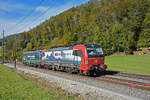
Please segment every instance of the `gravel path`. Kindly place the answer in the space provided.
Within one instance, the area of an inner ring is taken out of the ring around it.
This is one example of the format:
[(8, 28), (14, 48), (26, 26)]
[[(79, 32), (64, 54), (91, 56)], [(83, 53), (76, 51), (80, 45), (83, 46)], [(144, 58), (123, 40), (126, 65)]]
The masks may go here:
[[(114, 85), (109, 83), (101, 82), (95, 80), (85, 79), (82, 78), (69, 76), (64, 74), (56, 73), (55, 72), (38, 69), (37, 69), (30, 67), (24, 67), (18, 64), (17, 69), (26, 72), (24, 73), (28, 73), (36, 75), (40, 77), (42, 77), (51, 82), (57, 83), (58, 87), (59, 86), (66, 91), (70, 93), (77, 94), (85, 100), (150, 100), (150, 92), (146, 91), (141, 91), (143, 90), (127, 87), (126, 87), (118, 85)], [(13, 65), (9, 64), (4, 64), (10, 67), (13, 67)]]

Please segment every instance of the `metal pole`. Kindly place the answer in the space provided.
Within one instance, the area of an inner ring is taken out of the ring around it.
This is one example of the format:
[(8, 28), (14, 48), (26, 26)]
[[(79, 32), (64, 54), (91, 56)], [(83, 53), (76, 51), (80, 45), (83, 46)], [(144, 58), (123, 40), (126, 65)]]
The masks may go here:
[(14, 48), (14, 61), (15, 59), (14, 67), (16, 70), (16, 35), (15, 35)]
[(4, 55), (4, 29), (3, 31), (3, 41), (2, 45), (3, 49), (3, 65), (4, 63), (4, 58), (5, 60)]

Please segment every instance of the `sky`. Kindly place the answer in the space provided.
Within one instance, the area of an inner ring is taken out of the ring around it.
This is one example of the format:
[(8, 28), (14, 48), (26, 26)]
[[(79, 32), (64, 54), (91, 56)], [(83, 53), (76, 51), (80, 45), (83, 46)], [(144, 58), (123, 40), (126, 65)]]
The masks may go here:
[(90, 0), (0, 0), (0, 37), (2, 37), (2, 33), (3, 29), (5, 32), (5, 36), (6, 36), (22, 32), (27, 31), (38, 25), (47, 19), (48, 19), (52, 16), (54, 16), (70, 8), (80, 5), (89, 1)]

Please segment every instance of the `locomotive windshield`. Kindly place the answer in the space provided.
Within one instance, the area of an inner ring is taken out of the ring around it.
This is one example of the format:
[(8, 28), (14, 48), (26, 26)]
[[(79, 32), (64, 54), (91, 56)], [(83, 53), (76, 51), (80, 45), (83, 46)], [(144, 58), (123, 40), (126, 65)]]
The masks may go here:
[(88, 55), (88, 57), (99, 57), (103, 56), (103, 51), (101, 47), (99, 45), (95, 44), (87, 44), (86, 47)]

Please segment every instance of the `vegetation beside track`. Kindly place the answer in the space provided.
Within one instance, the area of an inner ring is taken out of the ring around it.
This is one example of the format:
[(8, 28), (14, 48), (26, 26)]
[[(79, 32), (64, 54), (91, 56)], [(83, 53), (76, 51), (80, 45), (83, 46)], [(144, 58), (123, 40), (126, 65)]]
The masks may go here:
[(106, 64), (108, 65), (108, 69), (111, 70), (115, 70), (124, 72), (128, 72), (142, 74), (150, 74), (150, 55), (133, 55), (135, 56), (131, 55), (133, 56), (107, 56), (105, 59)]
[[(52, 87), (46, 87), (46, 86), (36, 82), (33, 78), (29, 78), (27, 75), (23, 74), (18, 74), (12, 70), (6, 67), (7, 66), (0, 65), (0, 100), (73, 100), (77, 99), (76, 97), (70, 94), (68, 94), (64, 93), (64, 91), (57, 87), (56, 88)], [(46, 82), (42, 83), (44, 84)]]
[(150, 29), (150, 0), (94, 0), (89, 0), (89, 2), (79, 6), (70, 9), (63, 12), (56, 16), (51, 17), (37, 26), (37, 27), (33, 28), (28, 31), (18, 34), (12, 35), (5, 37), (6, 41), (5, 50), (7, 50), (6, 57), (7, 58), (12, 60), (14, 53), (14, 42), (16, 36), (17, 44), (17, 51), (16, 55), (18, 60), (22, 60), (21, 59), (23, 52), (28, 51), (40, 49), (47, 49), (53, 46), (75, 43), (97, 43), (101, 45), (104, 51), (108, 55), (118, 52), (122, 52), (131, 53), (138, 48), (145, 47), (150, 47), (150, 33), (149, 35)]
[(2, 46), (0, 46), (0, 58), (3, 58), (1, 57), (2, 55)]

